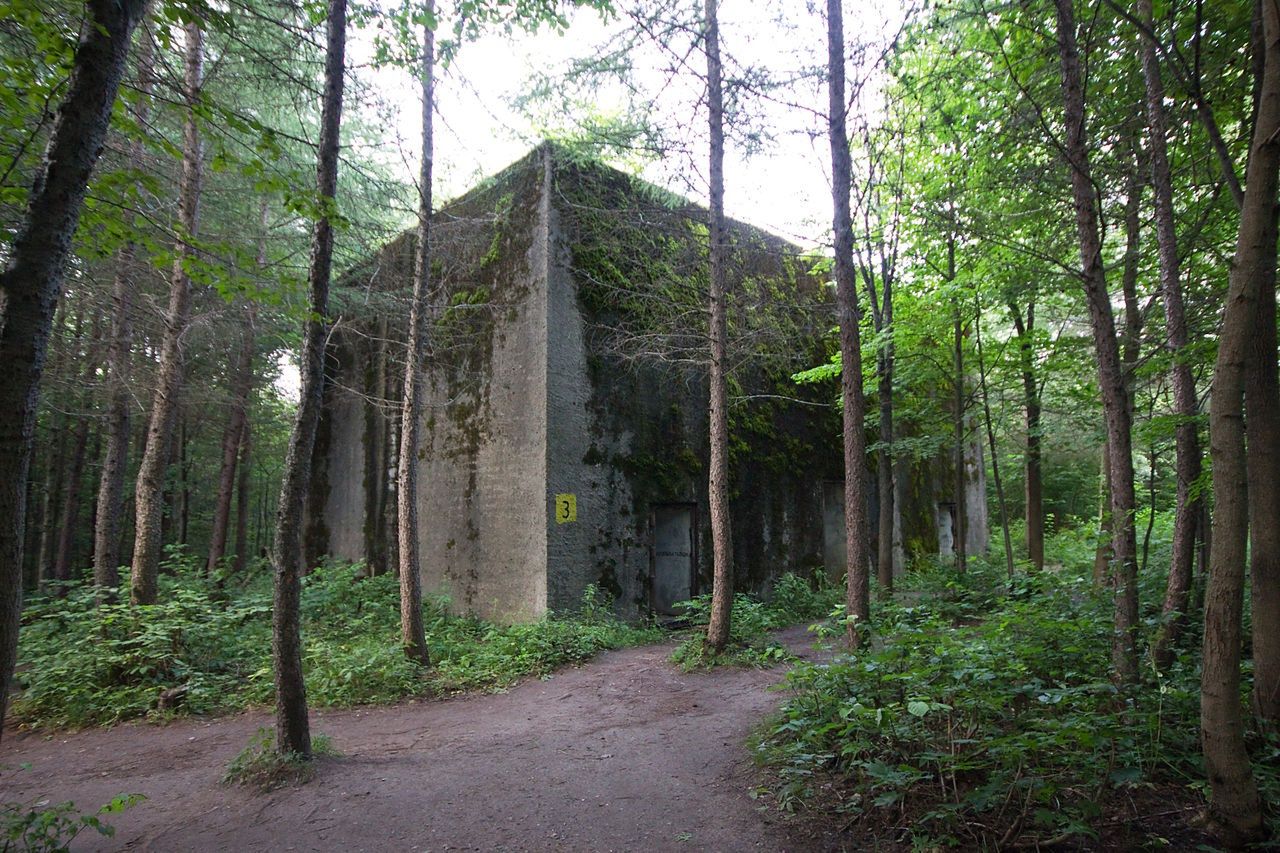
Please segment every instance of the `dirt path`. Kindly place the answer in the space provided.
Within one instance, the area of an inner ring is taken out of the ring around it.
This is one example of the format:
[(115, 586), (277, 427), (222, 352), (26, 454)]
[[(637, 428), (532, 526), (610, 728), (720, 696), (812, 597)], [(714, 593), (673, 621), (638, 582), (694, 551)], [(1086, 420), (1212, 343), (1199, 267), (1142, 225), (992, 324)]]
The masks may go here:
[[(670, 644), (607, 653), (585, 666), (519, 685), (507, 693), (313, 714), (312, 730), (329, 735), (343, 757), (325, 760), (310, 784), (264, 795), (218, 785), (226, 764), (270, 718), (261, 713), (159, 726), (135, 724), (52, 737), (7, 733), (0, 749), (0, 800), (71, 800), (87, 811), (122, 793), (144, 793), (149, 799), (110, 821), (118, 828), (113, 840), (82, 834), (76, 849), (211, 850), (797, 850), (780, 825), (747, 795), (755, 777), (743, 739), (783, 696), (767, 689), (781, 680), (784, 670), (725, 669), (685, 676), (667, 662)], [(804, 629), (791, 629), (780, 636), (799, 654), (811, 654)]]

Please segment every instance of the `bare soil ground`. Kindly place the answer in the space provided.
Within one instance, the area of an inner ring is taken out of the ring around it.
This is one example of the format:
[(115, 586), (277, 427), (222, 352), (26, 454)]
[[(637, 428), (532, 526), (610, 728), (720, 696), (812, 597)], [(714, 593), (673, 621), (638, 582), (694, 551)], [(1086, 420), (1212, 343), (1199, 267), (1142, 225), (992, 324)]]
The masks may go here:
[[(271, 718), (262, 712), (209, 720), (184, 720), (161, 726), (139, 723), (77, 733), (6, 733), (0, 747), (0, 800), (72, 801), (88, 812), (122, 793), (142, 793), (149, 799), (109, 821), (118, 828), (114, 839), (82, 833), (75, 849), (371, 851), (402, 850), (798, 850), (812, 846), (748, 795), (757, 777), (744, 742), (751, 729), (781, 702), (783, 694), (772, 690), (786, 671), (727, 668), (685, 675), (666, 660), (673, 646), (666, 644), (607, 653), (580, 668), (563, 670), (546, 680), (526, 682), (504, 693), (312, 714), (312, 731), (328, 735), (341, 756), (322, 760), (311, 783), (264, 793), (219, 784), (228, 763)], [(800, 655), (813, 655), (803, 628), (794, 628), (778, 637)]]

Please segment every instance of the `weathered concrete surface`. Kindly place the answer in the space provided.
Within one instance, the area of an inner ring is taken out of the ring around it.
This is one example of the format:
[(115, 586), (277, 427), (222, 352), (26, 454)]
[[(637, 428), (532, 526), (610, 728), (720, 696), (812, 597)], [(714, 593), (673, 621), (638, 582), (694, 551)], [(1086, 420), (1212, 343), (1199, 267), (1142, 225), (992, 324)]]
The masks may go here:
[(458, 609), (502, 622), (538, 619), (547, 609), (545, 495), (547, 440), (547, 251), (543, 185), (535, 168), (520, 176), (498, 203), (504, 208), (471, 286), (487, 288), (487, 302), (474, 310), (485, 318), (429, 371), (423, 418), (419, 500), (423, 591), (447, 594)]
[[(424, 591), (448, 594), (455, 609), (507, 622), (575, 608), (590, 583), (613, 596), (623, 614), (643, 615), (651, 605), (653, 508), (670, 503), (692, 504), (705, 521), (707, 446), (704, 323), (705, 238), (700, 211), (604, 167), (578, 164), (547, 145), (437, 214), (432, 249), (442, 308), (435, 321), (422, 433), (419, 505)], [(791, 373), (825, 357), (819, 339), (828, 322), (817, 284), (805, 276), (796, 248), (747, 226), (734, 225), (736, 280), (732, 325), (739, 368), (733, 409), (735, 562), (738, 588), (762, 591), (782, 571), (812, 571), (822, 564), (822, 483), (838, 464), (830, 408), (787, 405)], [(364, 315), (353, 309), (334, 345), (331, 385), (317, 458), (308, 554), (332, 553), (347, 558), (391, 553), (387, 469), (394, 467), (394, 421), (399, 391), (382, 377), (387, 364), (403, 371), (401, 329), (371, 335), (360, 330), (408, 313), (387, 308), (407, 292), (413, 241), (403, 236), (343, 280), (369, 307)], [(709, 526), (698, 523), (695, 592), (710, 586)], [(576, 519), (556, 520), (556, 495), (574, 496)], [(803, 392), (823, 402), (826, 388)]]

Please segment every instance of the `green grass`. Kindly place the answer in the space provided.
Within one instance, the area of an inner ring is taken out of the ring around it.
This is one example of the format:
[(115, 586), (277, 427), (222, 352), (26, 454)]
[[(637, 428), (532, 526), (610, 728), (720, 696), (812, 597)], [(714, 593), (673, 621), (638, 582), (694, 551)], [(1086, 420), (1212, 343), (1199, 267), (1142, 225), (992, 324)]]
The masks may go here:
[[(272, 702), (270, 582), (263, 572), (245, 588), (228, 593), (206, 579), (193, 561), (177, 557), (169, 561), (157, 605), (96, 604), (91, 589), (74, 590), (65, 598), (34, 598), (24, 612), (17, 679), (19, 690), (10, 712), (15, 723), (32, 728), (101, 725), (132, 718), (225, 713)], [(362, 577), (360, 566), (337, 564), (320, 567), (305, 579), (302, 603), (305, 672), (310, 703), (316, 707), (387, 703), (411, 696), (501, 688), (527, 677), (545, 675), (559, 666), (586, 660), (602, 650), (657, 641), (664, 634), (654, 627), (629, 625), (613, 617), (607, 601), (593, 587), (577, 613), (553, 616), (531, 624), (504, 626), (449, 614), (445, 600), (431, 600), (424, 605), (424, 620), (433, 667), (424, 671), (405, 657), (399, 643), (398, 581), (393, 576)], [(186, 688), (176, 709), (162, 710), (157, 705), (162, 690)]]

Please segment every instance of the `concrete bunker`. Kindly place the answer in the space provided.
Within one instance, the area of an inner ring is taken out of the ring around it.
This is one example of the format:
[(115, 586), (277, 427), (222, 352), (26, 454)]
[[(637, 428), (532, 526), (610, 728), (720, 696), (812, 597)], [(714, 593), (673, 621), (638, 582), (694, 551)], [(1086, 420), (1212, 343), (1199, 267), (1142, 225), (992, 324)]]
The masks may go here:
[[(437, 212), (432, 223), (432, 275), (436, 293), (420, 448), (419, 513), (424, 592), (448, 595), (453, 609), (503, 621), (528, 620), (577, 607), (590, 583), (609, 593), (623, 615), (668, 614), (676, 602), (711, 588), (705, 362), (706, 211), (630, 176), (545, 145)], [(829, 484), (842, 477), (838, 417), (828, 387), (795, 388), (791, 374), (826, 359), (824, 338), (835, 316), (827, 294), (799, 248), (751, 226), (731, 222), (730, 346), (735, 367), (731, 384), (731, 489), (736, 585), (760, 593), (782, 572), (816, 573), (831, 557)], [(324, 407), (313, 463), (305, 557), (365, 560), (375, 572), (395, 566), (395, 485), (399, 404), (415, 238), (403, 234), (344, 276), (336, 290), (339, 318), (328, 348)]]

